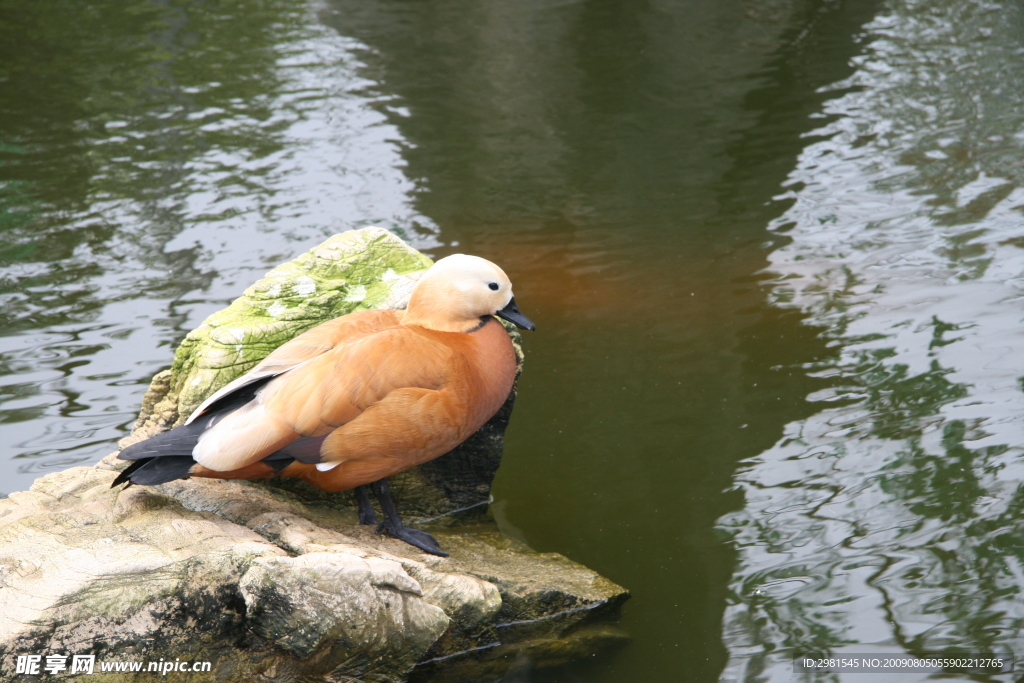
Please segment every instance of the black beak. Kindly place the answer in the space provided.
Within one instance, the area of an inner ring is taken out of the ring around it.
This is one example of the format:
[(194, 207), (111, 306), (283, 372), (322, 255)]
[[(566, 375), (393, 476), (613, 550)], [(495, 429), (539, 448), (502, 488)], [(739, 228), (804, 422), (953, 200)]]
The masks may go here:
[(519, 327), (533, 332), (537, 328), (529, 319), (520, 312), (513, 297), (505, 307), (494, 314), (513, 323)]

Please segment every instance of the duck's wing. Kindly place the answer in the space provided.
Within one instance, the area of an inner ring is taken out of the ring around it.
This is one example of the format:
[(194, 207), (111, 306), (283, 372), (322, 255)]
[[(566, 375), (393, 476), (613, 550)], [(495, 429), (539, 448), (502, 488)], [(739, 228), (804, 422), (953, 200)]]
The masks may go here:
[[(433, 338), (406, 327), (397, 326), (378, 331), (309, 358), (269, 381), (258, 392), (255, 399), (211, 425), (201, 436), (192, 455), (202, 467), (221, 472), (244, 467), (285, 447), (299, 438), (324, 436), (359, 417), (366, 411), (412, 391), (437, 393), (460, 368), (460, 358), (451, 348)], [(378, 438), (388, 440), (388, 424), (377, 424)], [(445, 410), (456, 411), (455, 401)]]
[(338, 347), (399, 324), (403, 312), (391, 310), (376, 310), (352, 313), (321, 324), (305, 332), (275, 349), (250, 371), (226, 385), (203, 401), (191, 414), (185, 424), (190, 424), (200, 416), (223, 405), (235, 393), (256, 383), (264, 382), (290, 371)]

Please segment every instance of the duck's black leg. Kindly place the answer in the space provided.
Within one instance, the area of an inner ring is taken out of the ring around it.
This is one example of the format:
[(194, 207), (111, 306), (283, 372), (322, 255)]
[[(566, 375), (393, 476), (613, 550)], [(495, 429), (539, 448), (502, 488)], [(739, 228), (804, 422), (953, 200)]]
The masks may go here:
[(369, 497), (367, 485), (360, 485), (355, 488), (355, 493), (358, 504), (358, 509), (359, 523), (362, 525), (373, 525), (377, 524), (376, 516)]
[(406, 542), (428, 553), (447, 558), (448, 554), (440, 550), (436, 540), (429, 533), (407, 527), (403, 525), (399, 514), (389, 492), (388, 480), (385, 478), (371, 484), (370, 486), (380, 505), (384, 516), (384, 521), (377, 529), (377, 533), (384, 533), (392, 537)]

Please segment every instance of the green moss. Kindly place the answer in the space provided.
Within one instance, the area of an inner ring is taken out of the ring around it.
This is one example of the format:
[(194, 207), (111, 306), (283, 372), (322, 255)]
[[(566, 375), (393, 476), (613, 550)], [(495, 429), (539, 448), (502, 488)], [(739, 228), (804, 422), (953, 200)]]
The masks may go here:
[(208, 317), (199, 327), (188, 334), (176, 352), (171, 370), (170, 390), (177, 398), (177, 422), (181, 423), (207, 396), (249, 370), (273, 350), (293, 337), (327, 320), (356, 311), (393, 306), (410, 291), (418, 274), (431, 266), (432, 261), (383, 228), (366, 228), (339, 234), (297, 258), (273, 269), (226, 308)]

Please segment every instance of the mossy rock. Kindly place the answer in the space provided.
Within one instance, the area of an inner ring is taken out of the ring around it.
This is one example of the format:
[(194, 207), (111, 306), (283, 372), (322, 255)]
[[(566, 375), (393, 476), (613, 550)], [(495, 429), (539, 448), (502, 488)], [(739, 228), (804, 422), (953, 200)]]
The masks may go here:
[(322, 322), (360, 310), (384, 308), (403, 308), (418, 277), (433, 264), (431, 260), (383, 228), (366, 228), (338, 234), (306, 253), (273, 269), (226, 308), (211, 315), (197, 328), (188, 334), (176, 351), (171, 368), (170, 391), (176, 396), (177, 412), (175, 424), (181, 424), (207, 396), (249, 370), (278, 346)]

